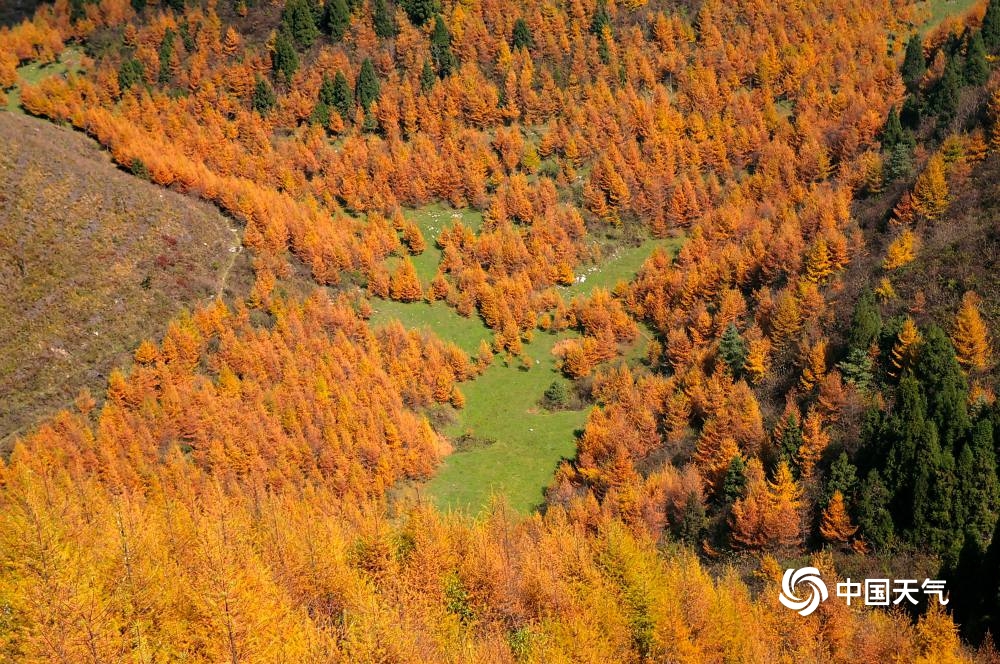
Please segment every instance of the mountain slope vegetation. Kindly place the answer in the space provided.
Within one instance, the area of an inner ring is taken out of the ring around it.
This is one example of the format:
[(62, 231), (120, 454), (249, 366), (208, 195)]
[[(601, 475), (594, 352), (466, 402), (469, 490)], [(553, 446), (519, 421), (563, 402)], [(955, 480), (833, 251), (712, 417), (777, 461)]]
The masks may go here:
[[(787, 3), (645, 0), (398, 0), (58, 0), (0, 34), (0, 85), (26, 113), (90, 134), (128, 176), (216, 207), (236, 223), (253, 268), (252, 282), (170, 319), (109, 376), (102, 403), (87, 394), (19, 434), (0, 471), (0, 648), (9, 660), (459, 662), (669, 661), (994, 662), (1000, 590), (996, 296), (993, 261), (1000, 0), (988, 0), (943, 21), (944, 5), (852, 0)], [(782, 570), (810, 564), (833, 590), (843, 577), (943, 578), (949, 585), (947, 606), (922, 593), (913, 609), (848, 605), (834, 596), (805, 618), (778, 603)], [(506, 485), (478, 516), (438, 509), (476, 501)], [(70, 47), (84, 54), (73, 71), (50, 66)], [(533, 436), (533, 422), (557, 423)]]

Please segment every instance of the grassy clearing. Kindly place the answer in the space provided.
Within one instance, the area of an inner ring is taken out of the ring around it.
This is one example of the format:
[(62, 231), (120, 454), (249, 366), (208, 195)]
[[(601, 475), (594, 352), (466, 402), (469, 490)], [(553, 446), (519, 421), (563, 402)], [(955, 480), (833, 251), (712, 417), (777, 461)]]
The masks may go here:
[(475, 232), (479, 230), (482, 224), (482, 212), (470, 209), (455, 209), (443, 204), (433, 204), (416, 211), (407, 211), (406, 216), (417, 224), (426, 241), (427, 247), (423, 253), (412, 257), (412, 261), (419, 277), (425, 285), (435, 276), (443, 254), (436, 244), (436, 239), (443, 228), (453, 225), (456, 221), (460, 221)]
[(379, 327), (397, 318), (410, 328), (429, 329), (442, 338), (453, 342), (469, 354), (476, 354), (481, 340), (492, 340), (493, 332), (483, 324), (482, 320), (477, 315), (467, 318), (463, 317), (442, 301), (431, 303), (424, 302), (404, 303), (387, 300), (374, 300), (372, 303), (374, 311), (371, 320), (372, 326)]
[[(27, 64), (17, 69), (18, 76), (26, 82), (33, 85), (50, 76), (64, 74), (68, 72), (76, 72), (80, 70), (81, 52), (74, 48), (67, 48), (60, 55), (59, 59), (55, 62), (46, 64), (32, 63)], [(6, 110), (17, 113), (24, 113), (20, 103), (21, 94), (18, 86), (6, 92), (7, 101)]]
[[(525, 513), (539, 505), (558, 462), (575, 454), (575, 433), (585, 425), (588, 410), (547, 411), (537, 404), (552, 381), (565, 381), (557, 370), (551, 351), (555, 343), (571, 333), (556, 335), (537, 332), (532, 342), (523, 346), (530, 361), (527, 369), (517, 359), (507, 366), (499, 356), (483, 375), (461, 387), (466, 397), (466, 408), (456, 413), (456, 421), (443, 432), (454, 442), (470, 436), (475, 444), (459, 448), (446, 459), (433, 478), (418, 490), (443, 510), (479, 511), (496, 494), (504, 494), (512, 507)], [(492, 340), (493, 334), (478, 317), (464, 318), (442, 302), (406, 304), (379, 300), (373, 303), (372, 325), (379, 326), (397, 318), (408, 327), (425, 328), (473, 353), (482, 339)], [(657, 246), (663, 246), (675, 253), (682, 243), (682, 239), (647, 240), (638, 246), (615, 248), (600, 265), (584, 267), (580, 273), (587, 278), (562, 291), (566, 297), (589, 294), (596, 287), (612, 288), (620, 280), (629, 281)], [(456, 215), (476, 231), (481, 223), (481, 215), (433, 205), (408, 214), (419, 225), (428, 242), (428, 251), (413, 260), (422, 279), (428, 281), (436, 272), (441, 252), (431, 245), (439, 230)], [(644, 355), (649, 331), (642, 327), (639, 341), (623, 351), (626, 361), (635, 362)]]
[(467, 402), (466, 408), (459, 413), (458, 421), (444, 432), (453, 440), (465, 434), (496, 441), (489, 445), (456, 452), (449, 456), (425, 488), (439, 508), (476, 512), (487, 503), (493, 494), (505, 494), (513, 509), (526, 512), (541, 504), (544, 489), (561, 459), (572, 457), (575, 452), (574, 432), (584, 425), (587, 412), (583, 410), (550, 412), (538, 407), (538, 401), (553, 380), (561, 380), (550, 350), (559, 337), (540, 333), (524, 350), (532, 359), (531, 369), (523, 370), (517, 361), (508, 366), (498, 359), (480, 378), (462, 386)]
[(926, 0), (922, 2), (916, 4), (919, 14), (928, 17), (920, 27), (920, 32), (928, 32), (934, 29), (951, 16), (961, 16), (975, 7), (979, 0)]
[(663, 240), (649, 239), (634, 247), (619, 247), (610, 252), (600, 264), (587, 266), (577, 270), (579, 280), (571, 286), (560, 289), (565, 299), (570, 299), (579, 295), (588, 295), (596, 288), (613, 289), (619, 281), (629, 281), (636, 275), (643, 263), (653, 252), (656, 247), (662, 247), (675, 255), (683, 243), (683, 238), (671, 238)]

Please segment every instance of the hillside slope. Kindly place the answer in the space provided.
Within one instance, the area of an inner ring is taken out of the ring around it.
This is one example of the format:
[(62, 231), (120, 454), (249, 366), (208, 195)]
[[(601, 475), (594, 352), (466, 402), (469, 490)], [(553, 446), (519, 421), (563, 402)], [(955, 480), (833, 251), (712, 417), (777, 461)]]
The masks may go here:
[(81, 134), (29, 117), (0, 112), (0, 337), (0, 433), (1, 439), (66, 405), (85, 387), (100, 395), (109, 369), (127, 362), (131, 351), (144, 337), (161, 335), (167, 321), (182, 309), (212, 298), (222, 290), (235, 262), (243, 265), (238, 236), (227, 220), (212, 207), (142, 181), (117, 169), (99, 146)]

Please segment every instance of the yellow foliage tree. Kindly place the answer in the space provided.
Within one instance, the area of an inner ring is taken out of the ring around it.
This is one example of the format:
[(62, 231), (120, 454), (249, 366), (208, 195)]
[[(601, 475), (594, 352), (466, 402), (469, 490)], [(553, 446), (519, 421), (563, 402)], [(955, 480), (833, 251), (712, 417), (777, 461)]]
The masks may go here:
[(916, 258), (917, 239), (913, 232), (907, 228), (889, 245), (883, 264), (883, 268), (887, 270), (897, 269), (910, 263)]
[(806, 259), (806, 263), (805, 278), (814, 283), (823, 283), (833, 272), (833, 265), (828, 245), (825, 239), (819, 238), (812, 246)]
[(945, 175), (945, 165), (943, 155), (936, 153), (928, 162), (926, 167), (915, 183), (912, 197), (914, 209), (929, 219), (936, 219), (946, 210), (949, 202), (949, 193)]
[(806, 392), (811, 391), (815, 384), (823, 380), (826, 373), (826, 364), (827, 342), (824, 338), (805, 349), (802, 374), (799, 383), (802, 388)]
[(752, 383), (757, 384), (763, 381), (767, 374), (770, 366), (770, 355), (771, 345), (769, 340), (763, 337), (748, 340), (748, 348), (746, 358), (744, 364), (744, 369)]
[(911, 318), (907, 317), (904, 322), (891, 352), (891, 360), (893, 368), (890, 372), (893, 376), (899, 376), (902, 371), (909, 363), (912, 359), (916, 347), (920, 340), (920, 334), (915, 323)]
[(815, 469), (815, 465), (831, 441), (825, 429), (821, 415), (815, 409), (810, 409), (803, 423), (802, 436), (803, 442), (798, 451), (798, 462), (802, 477), (811, 477)]
[(962, 303), (956, 316), (952, 333), (952, 340), (955, 346), (958, 361), (968, 370), (977, 371), (983, 371), (989, 366), (991, 353), (989, 336), (987, 327), (980, 314), (978, 306), (979, 298), (974, 292), (968, 290), (963, 297)]
[(392, 275), (390, 289), (390, 295), (392, 299), (404, 302), (413, 302), (422, 299), (422, 289), (415, 269), (408, 256), (400, 264)]
[(858, 530), (851, 521), (846, 509), (842, 493), (838, 489), (833, 495), (829, 504), (823, 513), (819, 532), (826, 541), (844, 543), (848, 541)]
[(794, 295), (789, 291), (784, 291), (777, 299), (770, 323), (772, 335), (776, 342), (780, 344), (796, 335), (801, 327), (802, 323), (799, 304)]
[(777, 469), (774, 480), (768, 483), (768, 491), (770, 499), (769, 509), (765, 521), (765, 527), (771, 543), (784, 546), (797, 546), (801, 540), (801, 520), (800, 515), (802, 491), (795, 480), (787, 463), (782, 462)]

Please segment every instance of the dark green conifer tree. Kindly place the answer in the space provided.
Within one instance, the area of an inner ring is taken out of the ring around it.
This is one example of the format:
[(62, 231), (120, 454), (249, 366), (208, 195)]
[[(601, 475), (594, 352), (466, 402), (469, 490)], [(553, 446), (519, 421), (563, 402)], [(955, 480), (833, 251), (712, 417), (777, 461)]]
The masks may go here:
[(366, 112), (373, 102), (377, 101), (380, 95), (380, 83), (370, 58), (366, 58), (362, 64), (355, 89), (355, 96), (358, 102)]
[(596, 6), (595, 13), (592, 19), (590, 27), (590, 32), (599, 37), (603, 35), (604, 27), (611, 27), (611, 19), (606, 0), (598, 0)]
[(389, 39), (395, 37), (397, 33), (397, 28), (394, 16), (392, 12), (387, 6), (385, 0), (372, 0), (372, 15), (374, 30), (377, 36), (382, 39)]
[(269, 82), (263, 78), (258, 78), (255, 85), (252, 98), (252, 108), (262, 116), (267, 115), (276, 103), (276, 97), (273, 89)]
[(351, 17), (351, 13), (346, 0), (327, 0), (324, 9), (322, 24), (325, 33), (330, 36), (333, 41), (338, 42), (342, 40), (350, 24)]
[(821, 506), (825, 508), (836, 491), (840, 491), (845, 500), (851, 500), (857, 487), (857, 469), (850, 461), (845, 451), (841, 453), (831, 465), (827, 481), (823, 493)]
[(690, 544), (694, 544), (700, 541), (706, 522), (706, 512), (704, 506), (696, 493), (692, 492), (688, 496), (675, 533), (679, 539)]
[[(865, 291), (859, 298), (855, 306), (852, 316), (851, 327), (848, 334), (848, 346), (867, 352), (869, 348), (879, 340), (882, 328), (882, 319), (873, 291)], [(890, 111), (890, 118), (894, 115)]]
[(727, 470), (724, 480), (721, 494), (727, 504), (731, 504), (739, 498), (743, 497), (745, 488), (747, 483), (745, 472), (746, 466), (741, 457), (735, 456), (731, 461)]
[(523, 18), (518, 18), (513, 27), (511, 45), (513, 49), (523, 48), (528, 49), (534, 46), (534, 42), (532, 34), (529, 27)]
[(451, 73), (455, 66), (455, 58), (451, 50), (451, 35), (442, 17), (439, 15), (435, 17), (435, 22), (430, 41), (430, 53), (437, 73), (440, 78), (445, 78)]
[(967, 44), (965, 64), (963, 75), (964, 81), (966, 85), (971, 85), (978, 86), (983, 84), (988, 80), (990, 73), (986, 50), (983, 40), (981, 32), (975, 32), (968, 40)]
[(883, 149), (891, 151), (897, 145), (906, 140), (906, 135), (899, 117), (896, 107), (891, 106), (886, 122), (882, 132), (881, 143)]
[(859, 500), (857, 513), (859, 526), (866, 539), (874, 545), (876, 549), (883, 550), (892, 543), (895, 535), (894, 525), (889, 508), (891, 496), (876, 470), (870, 470), (859, 492)]
[(332, 82), (331, 98), (329, 104), (342, 118), (345, 122), (349, 120), (351, 113), (353, 100), (353, 96), (349, 84), (345, 75), (341, 71), (337, 71)]
[(968, 396), (968, 385), (964, 374), (956, 358), (954, 348), (946, 333), (939, 326), (931, 325), (926, 331), (914, 365), (914, 376), (920, 383), (927, 406), (927, 415), (935, 424), (940, 435), (942, 446), (952, 453), (971, 427), (967, 406)]
[(314, 15), (307, 0), (287, 0), (282, 13), (282, 25), (290, 35), (299, 49), (306, 49), (312, 45), (319, 34)]
[(425, 60), (422, 67), (420, 78), (421, 90), (425, 92), (429, 91), (434, 85), (436, 81), (436, 76), (429, 60)]
[(957, 464), (959, 497), (956, 514), (959, 521), (963, 522), (967, 533), (984, 549), (988, 544), (1000, 510), (1000, 483), (998, 483), (996, 454), (994, 447), (992, 422), (987, 418), (982, 418), (977, 422), (967, 443), (963, 445)]
[(982, 38), (986, 49), (989, 53), (994, 54), (1000, 52), (1000, 0), (989, 0), (982, 24), (981, 29)]
[(324, 75), (318, 97), (318, 101), (311, 116), (310, 121), (323, 127), (328, 127), (336, 96), (336, 92), (333, 80)]
[(778, 442), (778, 460), (788, 463), (790, 467), (794, 467), (796, 455), (803, 442), (803, 438), (801, 425), (797, 416), (793, 413), (789, 413), (785, 421), (780, 440)]
[[(941, 556), (946, 565), (955, 563), (964, 540), (963, 525), (955, 519), (956, 465), (951, 450), (941, 447), (932, 425), (931, 435), (921, 443), (917, 451), (916, 464), (913, 470), (914, 478), (912, 505), (897, 504), (897, 509), (912, 510), (913, 531), (909, 535), (912, 543)], [(896, 524), (901, 522), (897, 514)]]
[(119, 86), (123, 92), (133, 86), (144, 82), (144, 70), (141, 63), (136, 58), (129, 58), (123, 61), (119, 69)]
[(159, 58), (159, 73), (158, 80), (160, 84), (166, 84), (171, 80), (170, 60), (173, 54), (173, 46), (175, 34), (172, 28), (167, 28), (160, 46), (158, 54)]
[(729, 368), (731, 373), (734, 377), (739, 377), (742, 373), (748, 350), (744, 340), (733, 323), (730, 323), (723, 335), (719, 344), (719, 356), (726, 364)]
[(923, 44), (922, 39), (918, 33), (914, 33), (907, 42), (904, 59), (901, 70), (903, 79), (909, 92), (914, 92), (918, 90), (921, 81), (927, 70), (927, 65), (923, 49)]
[(275, 43), (275, 49), (272, 55), (272, 67), (276, 77), (289, 82), (298, 68), (299, 62), (292, 38), (287, 29), (282, 29), (278, 34)]
[(938, 126), (943, 127), (950, 123), (956, 114), (962, 85), (962, 77), (961, 73), (962, 67), (961, 60), (958, 55), (952, 55), (947, 62), (943, 74), (935, 86), (928, 100), (928, 110), (938, 117)]
[(414, 25), (419, 27), (424, 25), (438, 12), (438, 4), (436, 0), (402, 0), (401, 5), (410, 21)]

